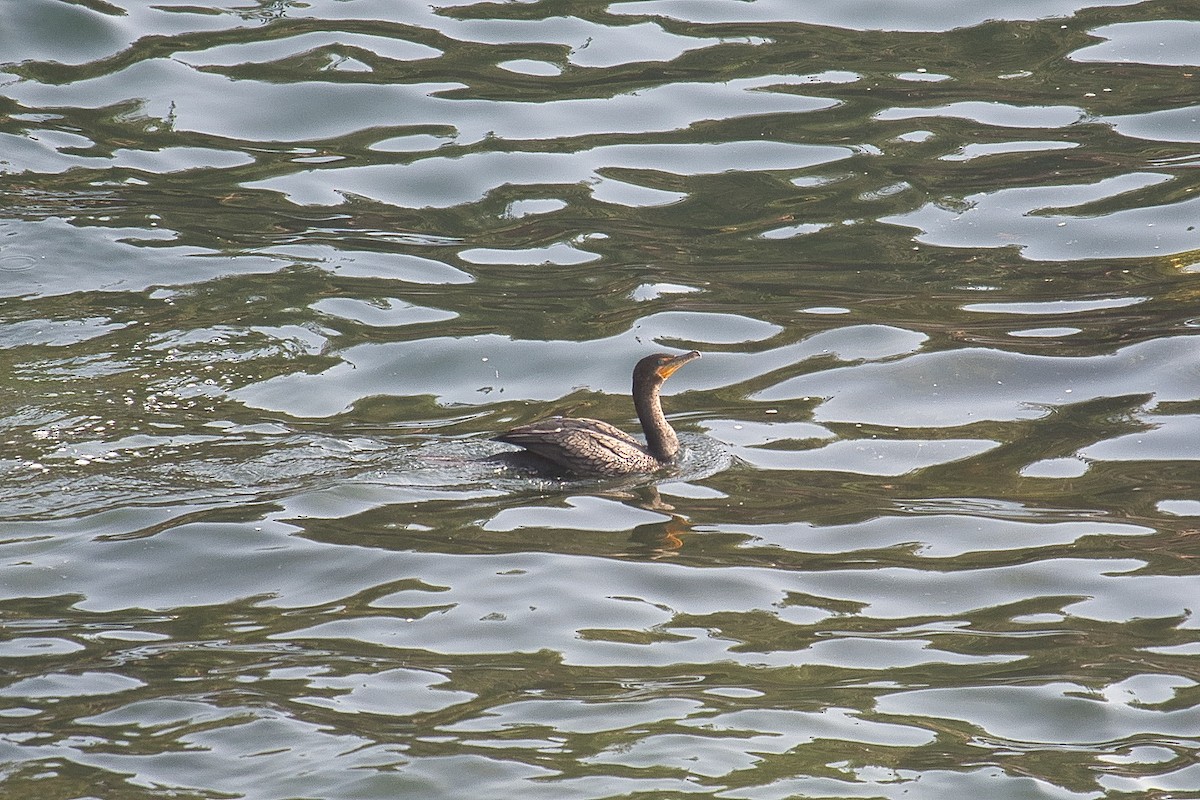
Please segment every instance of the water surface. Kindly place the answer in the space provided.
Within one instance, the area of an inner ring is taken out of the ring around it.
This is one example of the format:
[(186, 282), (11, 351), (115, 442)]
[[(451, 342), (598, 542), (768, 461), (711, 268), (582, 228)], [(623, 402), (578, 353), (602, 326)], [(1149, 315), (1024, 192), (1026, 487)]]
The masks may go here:
[[(0, 469), (1, 779), (12, 797), (117, 798), (805, 797), (1198, 797), (1196, 688), (1200, 418), (1197, 31), (1193, 4), (1165, 0), (987, 3), (583, 2), (393, 4), (376, 0), (190, 4), (0, 0)], [(554, 414), (588, 415), (637, 429), (628, 393), (631, 365), (650, 351), (703, 351), (668, 383), (663, 401), (688, 450), (677, 473), (620, 482), (532, 478), (490, 462), (495, 431)]]

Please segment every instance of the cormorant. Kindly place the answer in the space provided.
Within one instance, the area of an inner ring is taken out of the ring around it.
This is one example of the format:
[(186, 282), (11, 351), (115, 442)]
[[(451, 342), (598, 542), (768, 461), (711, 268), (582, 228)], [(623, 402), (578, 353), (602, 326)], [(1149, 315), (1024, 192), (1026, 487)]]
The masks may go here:
[(679, 355), (660, 353), (647, 356), (638, 362), (633, 372), (632, 392), (635, 406), (646, 440), (645, 446), (625, 432), (603, 421), (585, 418), (555, 417), (515, 428), (495, 437), (495, 440), (517, 445), (580, 476), (615, 476), (655, 472), (671, 464), (679, 452), (679, 443), (675, 432), (664, 416), (660, 400), (660, 389), (667, 378), (684, 365), (701, 357), (698, 351)]

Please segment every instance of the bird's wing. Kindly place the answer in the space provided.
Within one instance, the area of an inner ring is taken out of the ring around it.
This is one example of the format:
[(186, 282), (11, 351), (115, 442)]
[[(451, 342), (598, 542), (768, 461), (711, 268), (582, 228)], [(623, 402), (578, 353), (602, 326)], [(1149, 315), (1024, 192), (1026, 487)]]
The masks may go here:
[(552, 418), (515, 428), (494, 438), (501, 441), (524, 447), (535, 454), (582, 474), (615, 475), (652, 471), (660, 466), (638, 441), (628, 434), (605, 422), (583, 418)]
[(517, 427), (492, 438), (496, 440), (524, 446), (533, 441), (542, 441), (572, 437), (576, 434), (595, 435), (608, 438), (641, 447), (640, 443), (631, 435), (608, 423), (598, 420), (587, 418), (554, 417)]
[(642, 445), (630, 434), (604, 421), (587, 418), (579, 418), (578, 421), (584, 423), (599, 435), (607, 437), (642, 448)]

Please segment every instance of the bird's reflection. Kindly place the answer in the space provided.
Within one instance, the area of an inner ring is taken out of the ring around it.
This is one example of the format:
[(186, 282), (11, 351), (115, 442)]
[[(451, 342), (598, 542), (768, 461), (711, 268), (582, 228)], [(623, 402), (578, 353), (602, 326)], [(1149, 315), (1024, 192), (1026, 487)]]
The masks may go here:
[(665, 501), (656, 485), (645, 485), (610, 495), (632, 506), (650, 511), (668, 513), (668, 519), (639, 525), (632, 530), (629, 540), (634, 547), (628, 554), (652, 558), (661, 558), (675, 555), (684, 545), (683, 534), (691, 532), (693, 526), (689, 518), (675, 512), (674, 506)]

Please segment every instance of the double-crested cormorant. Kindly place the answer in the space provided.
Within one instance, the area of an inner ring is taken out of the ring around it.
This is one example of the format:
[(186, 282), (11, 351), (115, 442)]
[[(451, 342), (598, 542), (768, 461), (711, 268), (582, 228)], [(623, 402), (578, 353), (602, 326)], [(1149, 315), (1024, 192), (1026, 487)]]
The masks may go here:
[(586, 418), (555, 417), (516, 428), (493, 438), (498, 441), (515, 444), (580, 476), (614, 476), (655, 472), (671, 464), (680, 449), (677, 436), (663, 414), (659, 393), (664, 381), (682, 366), (700, 357), (700, 352), (694, 351), (682, 355), (654, 354), (641, 359), (634, 369), (632, 391), (635, 407), (646, 438), (645, 446), (625, 432), (605, 422)]

